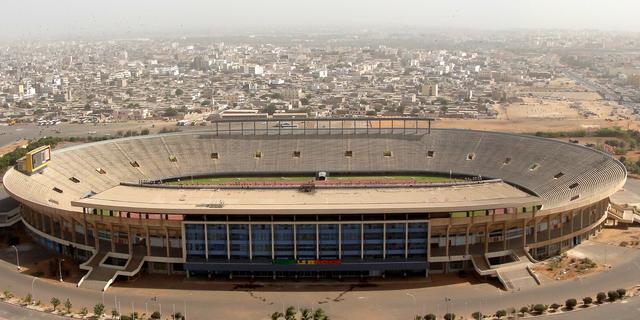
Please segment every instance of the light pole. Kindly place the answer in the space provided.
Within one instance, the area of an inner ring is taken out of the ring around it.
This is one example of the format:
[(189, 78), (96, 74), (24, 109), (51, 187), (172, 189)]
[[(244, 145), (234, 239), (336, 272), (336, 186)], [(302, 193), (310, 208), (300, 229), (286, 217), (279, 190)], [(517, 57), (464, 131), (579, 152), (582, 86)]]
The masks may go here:
[(63, 259), (59, 259), (59, 281), (62, 282), (63, 282), (62, 273), (62, 262), (66, 261)]
[(10, 246), (15, 250), (16, 254), (16, 258), (17, 270), (20, 271), (21, 269), (19, 261), (19, 253), (17, 247), (14, 245)]
[(414, 317), (417, 315), (417, 304), (416, 298), (413, 294), (406, 292), (405, 294), (413, 299), (414, 307), (414, 312), (415, 314), (416, 313), (415, 315), (414, 313)]
[(446, 308), (446, 314), (449, 314), (449, 303), (451, 300), (450, 298), (446, 297), (445, 296)]

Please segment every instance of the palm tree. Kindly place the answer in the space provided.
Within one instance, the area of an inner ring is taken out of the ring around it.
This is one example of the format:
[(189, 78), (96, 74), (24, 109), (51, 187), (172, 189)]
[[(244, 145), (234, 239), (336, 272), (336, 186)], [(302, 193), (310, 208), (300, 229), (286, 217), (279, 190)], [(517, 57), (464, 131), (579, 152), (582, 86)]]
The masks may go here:
[(326, 316), (323, 309), (319, 308), (317, 309), (316, 309), (313, 315), (313, 320), (323, 320), (327, 317)]
[(303, 308), (301, 311), (301, 320), (311, 320), (312, 317), (311, 310), (307, 308)]
[(274, 320), (278, 320), (283, 317), (285, 316), (280, 312), (277, 311), (275, 312), (271, 315), (271, 319)]
[(293, 306), (289, 306), (286, 310), (285, 313), (284, 318), (285, 316), (285, 320), (295, 320), (296, 312), (295, 308)]

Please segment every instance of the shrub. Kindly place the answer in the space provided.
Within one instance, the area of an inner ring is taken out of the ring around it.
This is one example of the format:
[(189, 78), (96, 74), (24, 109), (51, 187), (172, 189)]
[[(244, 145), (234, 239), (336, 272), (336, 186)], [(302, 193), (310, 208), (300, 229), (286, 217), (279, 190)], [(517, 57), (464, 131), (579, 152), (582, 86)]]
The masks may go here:
[(65, 301), (64, 305), (66, 312), (67, 313), (71, 313), (72, 304), (69, 299), (68, 297)]
[(566, 305), (567, 309), (571, 310), (576, 307), (577, 303), (577, 300), (573, 298), (569, 299), (568, 298), (565, 302), (565, 307)]
[(483, 319), (483, 314), (481, 312), (477, 311), (473, 313), (472, 314), (472, 318), (475, 320), (479, 320)]
[(60, 304), (61, 303), (59, 299), (55, 297), (54, 297), (52, 298), (51, 298), (50, 302), (53, 307), (53, 309), (55, 312), (57, 308)]
[(616, 291), (609, 291), (607, 294), (608, 297), (610, 301), (614, 301), (620, 298), (620, 296), (618, 292)]
[(112, 309), (111, 314), (113, 318), (117, 318), (119, 316), (119, 312), (115, 309)]
[(83, 318), (87, 316), (88, 312), (87, 308), (86, 307), (82, 307), (80, 311), (80, 314)]
[[(176, 320), (184, 320), (185, 318), (182, 314), (181, 312), (177, 312), (173, 315), (173, 319)], [(295, 317), (295, 312), (294, 315)]]
[(455, 314), (453, 313), (448, 313), (444, 315), (444, 320), (455, 320)]
[(596, 297), (596, 301), (600, 304), (604, 302), (606, 300), (607, 296), (604, 292), (599, 292)]
[(13, 293), (10, 291), (5, 289), (3, 293), (4, 298), (8, 300), (9, 299), (13, 298)]
[(433, 314), (428, 314), (424, 316), (424, 320), (435, 320), (437, 319), (435, 315)]
[[(125, 315), (121, 315), (120, 318), (120, 320), (132, 320), (132, 317), (130, 316)], [(138, 319), (137, 317), (136, 319)]]
[(521, 311), (519, 312), (523, 314), (523, 315), (529, 312), (529, 307), (525, 306), (521, 307), (519, 311)]
[(507, 314), (506, 310), (498, 310), (497, 312), (496, 310), (496, 315), (499, 319), (507, 315)]
[(32, 295), (30, 293), (25, 296), (24, 301), (27, 304), (31, 304), (33, 299)]
[(623, 298), (626, 294), (626, 289), (621, 288), (616, 290), (619, 295), (620, 298)]
[(593, 300), (591, 297), (584, 297), (582, 301), (585, 306), (590, 306), (588, 305), (592, 304)]
[(552, 303), (554, 304), (551, 304), (549, 308), (553, 310), (554, 311), (555, 311), (561, 307), (562, 306), (556, 303)]
[(103, 304), (99, 303), (95, 305), (93, 309), (94, 313), (94, 315), (98, 318), (99, 318), (103, 315), (104, 311), (105, 308)]
[(161, 319), (161, 315), (158, 311), (154, 311), (151, 315), (150, 318), (153, 319)]
[(533, 308), (534, 311), (539, 314), (542, 314), (547, 310), (548, 306), (546, 305), (540, 304), (536, 304)]

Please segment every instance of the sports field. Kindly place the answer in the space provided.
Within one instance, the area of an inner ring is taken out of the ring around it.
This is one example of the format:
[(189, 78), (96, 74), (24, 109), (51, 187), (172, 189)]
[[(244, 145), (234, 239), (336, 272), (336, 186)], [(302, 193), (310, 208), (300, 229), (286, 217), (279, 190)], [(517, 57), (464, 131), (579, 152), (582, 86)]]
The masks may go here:
[[(211, 177), (188, 179), (183, 179), (176, 181), (166, 182), (170, 185), (217, 185), (242, 182), (304, 182), (314, 180), (314, 176), (288, 176), (284, 177), (266, 176), (258, 177)], [(378, 180), (382, 181), (386, 180), (391, 181), (414, 181), (418, 183), (430, 183), (453, 182), (463, 181), (463, 179), (429, 175), (416, 175), (412, 176), (408, 175), (390, 176), (377, 176), (330, 176), (327, 180), (350, 181), (365, 181)]]

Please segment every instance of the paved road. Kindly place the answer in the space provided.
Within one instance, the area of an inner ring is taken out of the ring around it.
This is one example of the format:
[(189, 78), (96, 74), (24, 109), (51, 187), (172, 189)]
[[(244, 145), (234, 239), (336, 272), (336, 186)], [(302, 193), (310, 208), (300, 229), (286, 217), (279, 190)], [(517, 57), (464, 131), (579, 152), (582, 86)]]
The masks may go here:
[(36, 311), (25, 308), (7, 303), (3, 302), (0, 302), (0, 320), (29, 320), (33, 319), (54, 320), (58, 320), (69, 319), (67, 318), (58, 316), (46, 313)]
[(566, 313), (551, 316), (547, 316), (548, 320), (600, 320), (604, 319), (619, 320), (637, 320), (640, 316), (640, 297), (634, 297), (621, 302), (611, 304), (607, 304), (582, 310), (576, 312)]
[[(324, 290), (300, 293), (300, 283), (274, 283), (269, 291), (228, 291), (217, 282), (196, 282), (185, 280), (192, 290), (181, 290), (114, 287), (104, 294), (106, 309), (110, 312), (117, 301), (123, 312), (129, 312), (133, 306), (137, 312), (161, 310), (166, 314), (174, 310), (187, 313), (190, 319), (267, 319), (269, 314), (286, 306), (322, 307), (335, 319), (411, 319), (413, 312), (443, 314), (447, 307), (444, 296), (451, 298), (448, 308), (454, 312), (468, 314), (477, 310), (487, 313), (503, 308), (520, 306), (536, 303), (560, 303), (571, 297), (579, 298), (599, 292), (626, 286), (640, 279), (640, 251), (636, 249), (612, 247), (608, 251), (622, 250), (616, 265), (608, 271), (576, 280), (548, 283), (544, 286), (521, 292), (506, 293), (489, 284), (470, 285), (466, 284), (399, 290), (383, 290), (379, 288), (350, 290), (349, 287), (326, 284)], [(39, 279), (35, 281), (34, 299), (48, 301), (53, 295), (63, 300), (69, 297), (75, 306), (84, 305), (90, 307), (103, 300), (102, 293), (81, 288), (76, 288), (74, 284), (63, 284)], [(9, 289), (19, 296), (25, 296), (30, 290), (33, 277), (17, 273), (12, 264), (0, 260), (0, 289)], [(151, 301), (152, 297), (158, 297), (157, 301)]]

